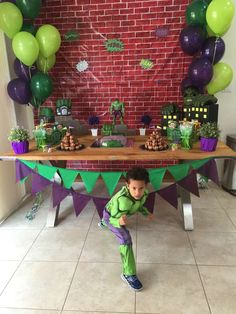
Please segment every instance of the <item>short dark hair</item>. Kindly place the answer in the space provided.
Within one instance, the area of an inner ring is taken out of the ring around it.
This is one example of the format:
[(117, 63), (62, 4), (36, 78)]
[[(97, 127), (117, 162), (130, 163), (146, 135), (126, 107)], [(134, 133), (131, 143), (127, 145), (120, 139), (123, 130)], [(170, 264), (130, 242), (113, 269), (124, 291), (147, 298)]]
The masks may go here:
[(134, 167), (127, 171), (126, 178), (126, 182), (128, 182), (129, 184), (130, 179), (141, 181), (144, 181), (146, 184), (149, 183), (149, 174), (147, 170), (141, 167)]

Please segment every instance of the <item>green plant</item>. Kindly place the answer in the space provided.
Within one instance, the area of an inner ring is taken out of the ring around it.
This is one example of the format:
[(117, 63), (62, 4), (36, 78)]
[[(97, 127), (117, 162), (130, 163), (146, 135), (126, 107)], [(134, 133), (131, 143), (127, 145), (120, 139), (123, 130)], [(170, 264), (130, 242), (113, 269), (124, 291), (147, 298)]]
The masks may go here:
[(9, 137), (8, 135), (8, 140), (12, 142), (17, 142), (28, 141), (30, 137), (29, 134), (28, 130), (25, 129), (25, 128), (17, 126), (17, 127), (11, 129), (10, 132)]
[(200, 136), (206, 138), (218, 138), (220, 134), (220, 131), (216, 122), (205, 122), (207, 123), (203, 123), (200, 128)]

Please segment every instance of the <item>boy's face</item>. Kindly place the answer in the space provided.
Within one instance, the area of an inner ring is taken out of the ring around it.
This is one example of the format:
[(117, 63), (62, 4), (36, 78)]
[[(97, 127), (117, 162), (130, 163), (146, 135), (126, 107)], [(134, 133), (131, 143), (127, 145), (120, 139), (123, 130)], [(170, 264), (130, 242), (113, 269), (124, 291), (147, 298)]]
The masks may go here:
[(143, 195), (146, 188), (146, 184), (145, 181), (136, 180), (130, 179), (128, 183), (127, 182), (127, 187), (131, 195), (134, 199), (139, 200)]

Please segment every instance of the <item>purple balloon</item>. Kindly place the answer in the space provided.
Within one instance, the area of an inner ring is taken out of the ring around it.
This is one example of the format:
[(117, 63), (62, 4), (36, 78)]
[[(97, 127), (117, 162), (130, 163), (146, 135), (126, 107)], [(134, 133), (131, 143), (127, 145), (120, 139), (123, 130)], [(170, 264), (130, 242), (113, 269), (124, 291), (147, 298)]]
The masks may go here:
[(32, 76), (37, 73), (37, 69), (35, 65), (30, 66), (32, 67), (27, 66), (20, 61), (20, 60), (16, 58), (14, 62), (14, 70), (16, 75), (20, 78), (26, 79), (26, 80), (30, 81)]
[(16, 3), (16, 0), (0, 0), (0, 3), (6, 2), (10, 2), (14, 4)]
[(182, 30), (179, 37), (180, 45), (183, 51), (188, 54), (193, 56), (196, 52), (200, 51), (205, 40), (207, 35), (206, 32), (201, 28), (202, 27), (189, 25)]
[(17, 78), (12, 80), (8, 83), (7, 89), (9, 96), (15, 101), (20, 104), (28, 104), (28, 103), (30, 100), (31, 96), (31, 92), (29, 82), (26, 80), (21, 78)]
[(188, 71), (188, 75), (190, 79), (193, 83), (196, 86), (201, 88), (202, 87), (209, 83), (211, 81), (213, 74), (213, 66), (209, 60), (205, 57), (200, 57), (202, 58), (196, 58), (190, 65)]
[(223, 40), (219, 37), (212, 36), (207, 39), (206, 40), (203, 45), (202, 51), (202, 55), (203, 57), (207, 57), (211, 62), (211, 63), (215, 64), (220, 61), (224, 54), (225, 50), (225, 44)]

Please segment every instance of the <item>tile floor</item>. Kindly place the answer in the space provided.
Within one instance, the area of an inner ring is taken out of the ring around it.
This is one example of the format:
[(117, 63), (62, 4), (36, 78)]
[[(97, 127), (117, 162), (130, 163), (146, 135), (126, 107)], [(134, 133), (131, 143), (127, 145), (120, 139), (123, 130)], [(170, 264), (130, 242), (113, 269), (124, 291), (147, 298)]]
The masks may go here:
[[(33, 199), (29, 200), (0, 226), (0, 314), (67, 314), (118, 313), (129, 314), (133, 313), (184, 314), (236, 314), (236, 197), (230, 195), (211, 183), (209, 189), (201, 191), (201, 198), (192, 197), (195, 231), (188, 232), (184, 231), (180, 211), (177, 211), (157, 196), (155, 208), (155, 220), (149, 223), (141, 216), (133, 216), (130, 222), (130, 228), (133, 238), (139, 276), (144, 286), (144, 290), (138, 293), (132, 292), (120, 278), (121, 269), (117, 242), (108, 230), (100, 230), (97, 225), (98, 216), (91, 201), (77, 219), (74, 215), (71, 196), (64, 200), (62, 206), (57, 227), (53, 228), (45, 228), (50, 191), (44, 192), (44, 202), (37, 213), (34, 220), (30, 221), (24, 218), (31, 207)], [(104, 188), (97, 186), (96, 193), (106, 196)], [(82, 191), (82, 185), (77, 187)]]

